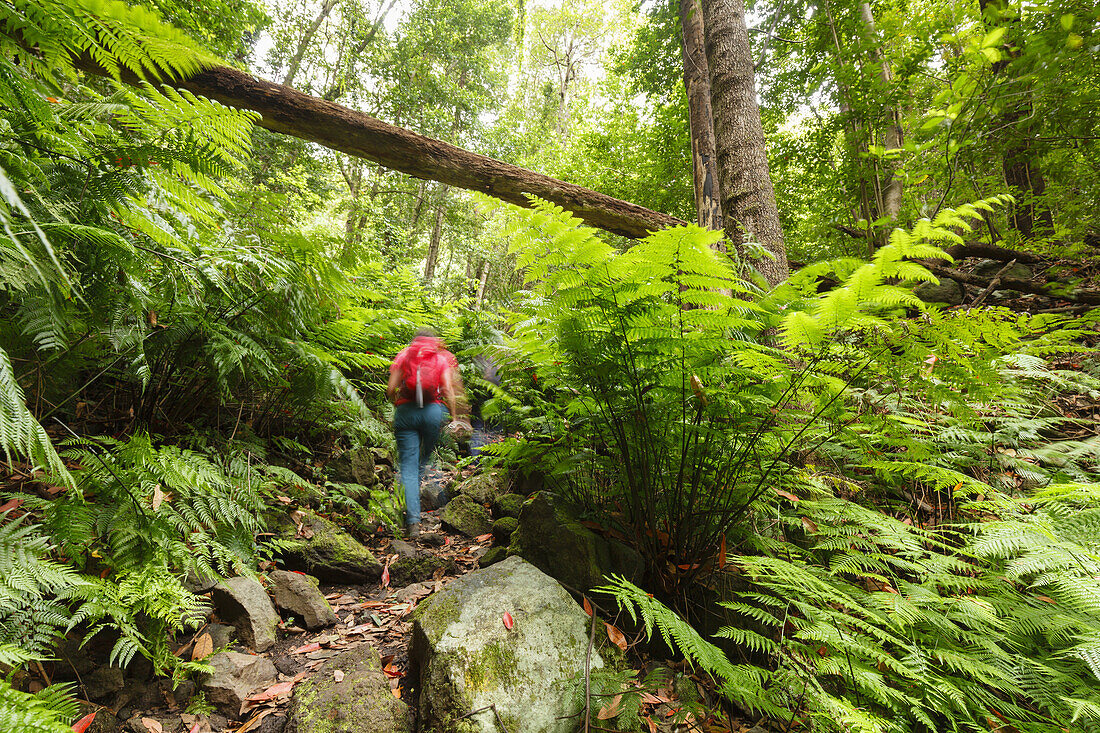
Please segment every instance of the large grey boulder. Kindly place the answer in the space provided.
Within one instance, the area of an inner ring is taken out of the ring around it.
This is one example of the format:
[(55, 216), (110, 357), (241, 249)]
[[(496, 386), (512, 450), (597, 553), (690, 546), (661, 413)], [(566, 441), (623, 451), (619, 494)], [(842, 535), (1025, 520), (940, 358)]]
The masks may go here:
[(604, 576), (610, 574), (621, 575), (632, 581), (639, 580), (645, 567), (641, 556), (634, 550), (619, 542), (604, 537), (583, 526), (561, 501), (546, 492), (540, 492), (523, 505), (509, 548), (509, 555), (519, 555), (566, 585), (581, 591), (586, 591), (605, 582)]
[(469, 496), (460, 494), (447, 503), (440, 516), (443, 523), (468, 536), (475, 537), (490, 533), (492, 529), (492, 521), (487, 510)]
[(215, 669), (213, 674), (203, 676), (200, 680), (200, 685), (208, 701), (230, 717), (237, 717), (243, 703), (250, 694), (274, 684), (277, 677), (277, 670), (270, 660), (264, 657), (233, 652), (223, 652), (211, 656), (204, 661)]
[[(456, 579), (444, 589), (419, 604), (414, 623), (410, 659), (420, 684), (420, 730), (432, 733), (503, 733), (491, 709), (465, 718), (471, 711), (494, 704), (509, 733), (568, 733), (575, 728), (578, 698), (575, 685), (583, 685), (585, 661), (588, 649), (587, 616), (558, 583), (521, 558), (514, 557)], [(605, 666), (602, 657), (593, 649), (590, 666), (595, 669)], [(503, 620), (506, 612), (513, 622), (510, 630)]]
[(227, 580), (212, 589), (212, 597), (219, 617), (233, 625), (237, 630), (242, 642), (256, 651), (261, 652), (273, 646), (276, 640), (275, 630), (279, 622), (279, 617), (263, 586), (256, 580), (244, 577), (234, 577)]
[(344, 584), (363, 584), (377, 581), (381, 577), (382, 566), (369, 550), (348, 533), (332, 522), (308, 511), (300, 510), (295, 519), (281, 515), (271, 523), (277, 538), (281, 540), (280, 558), (287, 569), (306, 572), (327, 583)]
[(966, 296), (965, 287), (954, 280), (945, 277), (934, 283), (928, 282), (922, 282), (913, 288), (913, 293), (924, 302), (945, 304), (951, 306), (962, 304)]
[(301, 618), (307, 629), (314, 630), (336, 625), (337, 617), (319, 589), (317, 579), (301, 573), (278, 570), (269, 573), (268, 577), (271, 582), (276, 607), (294, 614)]
[[(1000, 271), (1006, 267), (1009, 263), (995, 260), (982, 260), (973, 268), (972, 273), (977, 276), (991, 279), (997, 275)], [(1001, 275), (1002, 279), (1031, 280), (1033, 272), (1031, 268), (1024, 264), (1020, 263), (1015, 263)]]
[(393, 696), (388, 680), (383, 672), (377, 651), (369, 645), (362, 645), (327, 661), (318, 671), (295, 687), (284, 733), (408, 733), (411, 729), (408, 706)]

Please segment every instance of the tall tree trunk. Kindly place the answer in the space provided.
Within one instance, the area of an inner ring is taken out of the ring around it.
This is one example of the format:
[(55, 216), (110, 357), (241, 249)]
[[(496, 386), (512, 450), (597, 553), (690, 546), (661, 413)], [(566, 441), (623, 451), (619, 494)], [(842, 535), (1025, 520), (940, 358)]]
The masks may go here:
[(762, 257), (754, 263), (771, 286), (783, 281), (789, 273), (786, 251), (766, 155), (764, 135), (756, 95), (753, 63), (744, 16), (744, 0), (702, 0), (703, 17), (716, 142), (718, 177), (726, 234), (739, 252), (744, 253), (743, 238), (750, 236), (772, 254), (774, 258)]
[[(227, 105), (260, 113), (258, 124), (274, 132), (289, 135), (380, 164), (385, 167), (418, 178), (436, 181), (455, 187), (479, 191), (503, 201), (529, 207), (528, 193), (562, 206), (591, 226), (628, 238), (643, 238), (651, 231), (684, 224), (681, 220), (559, 179), (512, 165), (380, 121), (370, 116), (225, 66), (214, 66), (181, 78), (146, 70), (145, 80), (185, 89)], [(103, 76), (115, 75), (86, 54), (73, 57), (74, 65), (87, 72)], [(120, 80), (137, 85), (143, 81), (136, 75), (123, 69)], [(0, 26), (0, 31), (20, 42), (25, 42), (17, 29)]]
[[(871, 57), (878, 65), (878, 75), (884, 89), (888, 89), (893, 81), (893, 73), (888, 59), (880, 43), (870, 3), (865, 0), (860, 5), (860, 14), (868, 39), (872, 44)], [(903, 189), (903, 181), (897, 171), (893, 170), (880, 175), (879, 188), (882, 194), (879, 215), (896, 219), (901, 209)], [(885, 109), (885, 123), (882, 129), (882, 143), (885, 150), (896, 150), (902, 147), (904, 140), (900, 111), (896, 103), (889, 103)], [(884, 183), (881, 179), (889, 177)]]
[(308, 48), (321, 25), (340, 0), (325, 0), (313, 22), (307, 28), (300, 40), (297, 48), (289, 63), (287, 73), (282, 83), (291, 87), (299, 71), (301, 63)]
[(1010, 210), (1010, 224), (1025, 239), (1031, 238), (1037, 227), (1048, 232), (1053, 230), (1052, 211), (1034, 200), (1045, 192), (1045, 178), (1033, 147), (1033, 128), (1036, 123), (1032, 114), (1031, 89), (1022, 81), (1011, 76), (1011, 61), (1020, 56), (1023, 39), (1011, 38), (1019, 20), (1006, 17), (1008, 9), (1005, 0), (980, 0), (979, 4), (986, 23), (990, 28), (1007, 27), (1005, 42), (1001, 48), (1002, 58), (992, 65), (993, 74), (1002, 77), (1002, 91), (1006, 100), (997, 128), (1002, 141), (1002, 167), (1006, 184), (1014, 194), (1021, 198)]
[(480, 311), (484, 299), (490, 268), (490, 264), (488, 259), (482, 259), (479, 267), (478, 278), (478, 284), (475, 298), (474, 309)]
[(433, 280), (438, 259), (440, 245), (442, 238), (442, 225), (446, 208), (446, 198), (450, 187), (445, 184), (441, 187), (436, 206), (434, 224), (428, 251), (426, 257), (423, 281), (427, 286)]
[[(717, 171), (715, 138), (710, 85), (705, 48), (705, 42), (701, 8), (698, 0), (680, 0), (679, 10), (682, 32), (682, 51), (685, 89), (688, 97), (689, 119), (693, 167), (693, 176), (697, 222), (703, 228), (718, 231), (723, 230), (721, 205)], [(719, 242), (717, 246), (724, 250), (724, 242)]]

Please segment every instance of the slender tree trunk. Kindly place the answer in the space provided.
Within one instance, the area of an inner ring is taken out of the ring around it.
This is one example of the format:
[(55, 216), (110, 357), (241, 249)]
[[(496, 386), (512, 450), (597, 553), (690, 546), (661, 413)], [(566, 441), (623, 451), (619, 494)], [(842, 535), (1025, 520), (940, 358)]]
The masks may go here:
[(287, 86), (292, 86), (296, 76), (299, 71), (301, 63), (308, 48), (321, 25), (340, 0), (325, 0), (313, 22), (307, 28), (300, 40), (297, 48), (289, 63), (287, 73), (282, 83)]
[(490, 264), (488, 259), (482, 259), (479, 267), (478, 278), (478, 284), (475, 298), (474, 309), (480, 310), (483, 302), (490, 270)]
[[(723, 229), (723, 223), (716, 159), (716, 149), (710, 85), (705, 48), (705, 42), (701, 8), (698, 0), (680, 0), (680, 18), (682, 30), (682, 52), (684, 72), (684, 84), (688, 99), (695, 199), (698, 225), (717, 232)], [(725, 242), (721, 240), (717, 246), (724, 251)]]
[(1004, 0), (980, 0), (980, 6), (986, 23), (990, 28), (1007, 27), (1006, 40), (1001, 48), (1002, 58), (992, 65), (992, 73), (1002, 78), (1002, 90), (1007, 99), (998, 124), (1002, 141), (1002, 167), (1006, 184), (1014, 194), (1021, 198), (1010, 210), (1010, 224), (1025, 239), (1031, 238), (1036, 228), (1049, 232), (1053, 230), (1052, 212), (1035, 199), (1045, 193), (1045, 178), (1033, 147), (1033, 127), (1035, 123), (1032, 113), (1031, 91), (1024, 82), (1011, 76), (1011, 61), (1020, 56), (1023, 39), (1011, 38), (1019, 20), (1006, 17), (1007, 6)]
[(744, 16), (744, 0), (702, 0), (703, 18), (716, 140), (718, 178), (727, 237), (742, 253), (744, 237), (751, 237), (772, 254), (774, 258), (762, 257), (754, 263), (771, 286), (785, 280), (789, 273), (786, 251), (766, 155), (764, 135), (756, 95), (753, 63)]
[(442, 238), (442, 227), (446, 206), (446, 198), (450, 187), (444, 184), (441, 188), (436, 206), (434, 224), (428, 251), (426, 257), (423, 281), (427, 286), (433, 280), (438, 259), (440, 245)]
[[(884, 90), (888, 90), (893, 82), (893, 73), (888, 59), (880, 43), (870, 3), (865, 0), (860, 5), (860, 15), (868, 38), (872, 44), (871, 58), (878, 64), (878, 75)], [(901, 209), (903, 189), (903, 180), (895, 169), (880, 178), (881, 202), (880, 215), (896, 219)], [(883, 147), (887, 150), (896, 150), (902, 147), (904, 140), (900, 111), (897, 104), (891, 103), (885, 107), (885, 123), (882, 130)], [(889, 178), (882, 184), (881, 178)]]

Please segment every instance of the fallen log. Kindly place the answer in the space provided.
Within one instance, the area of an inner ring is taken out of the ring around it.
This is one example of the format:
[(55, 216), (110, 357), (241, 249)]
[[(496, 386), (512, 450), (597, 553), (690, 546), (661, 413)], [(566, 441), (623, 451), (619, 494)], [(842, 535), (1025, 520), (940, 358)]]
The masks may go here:
[[(629, 238), (644, 238), (649, 232), (683, 224), (682, 220), (586, 188), (466, 150), (381, 121), (363, 113), (229, 67), (213, 66), (179, 79), (165, 73), (156, 78), (148, 72), (146, 81), (182, 88), (226, 105), (260, 113), (259, 125), (271, 131), (295, 137), (377, 163), (385, 167), (417, 178), (432, 180), (463, 189), (479, 191), (509, 203), (529, 207), (528, 193), (566, 208), (590, 226)], [(86, 72), (106, 77), (111, 75), (88, 54), (73, 58), (75, 66)], [(134, 85), (139, 79), (123, 69), (121, 80)]]
[[(1100, 306), (1100, 290), (1092, 290), (1078, 289), (1071, 292), (1061, 293), (1051, 289), (1051, 283), (1000, 277), (998, 287), (1004, 290), (1014, 290), (1019, 292), (1037, 295), (1052, 299), (1076, 303)], [(940, 278), (948, 278), (964, 284), (987, 288), (994, 279), (981, 277), (952, 268), (938, 266), (924, 262), (925, 266), (932, 272)]]

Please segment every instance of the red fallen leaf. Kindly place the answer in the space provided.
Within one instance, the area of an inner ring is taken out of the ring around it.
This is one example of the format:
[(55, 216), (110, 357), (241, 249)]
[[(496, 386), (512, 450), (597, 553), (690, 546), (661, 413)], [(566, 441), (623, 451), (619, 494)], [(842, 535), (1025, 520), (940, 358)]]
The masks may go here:
[(402, 676), (400, 672), (391, 662), (384, 667), (383, 671), (386, 676), (392, 679), (400, 678)]
[(583, 609), (590, 618), (593, 614), (593, 609), (590, 603), (587, 598), (588, 597), (583, 597)]
[(475, 537), (475, 541), (479, 543), (489, 542), (492, 538), (492, 533), (487, 533), (482, 535)]
[(46, 101), (52, 104), (56, 104), (58, 103), (58, 99), (56, 97), (48, 96), (47, 95), (46, 100)]
[(826, 646), (823, 645), (817, 649), (818, 655), (822, 657), (828, 657), (828, 650)]
[(390, 576), (388, 568), (388, 561), (383, 570), (381, 578), (381, 584), (383, 588), (388, 587), (390, 583)]
[(650, 733), (657, 733), (658, 728), (656, 723), (651, 717), (647, 716), (643, 718), (646, 723)]
[(72, 730), (76, 733), (84, 733), (92, 723), (98, 712), (98, 710), (90, 713), (81, 718), (72, 725)]
[(253, 702), (262, 702), (275, 699), (280, 696), (291, 692), (297, 680), (293, 679), (286, 681), (277, 683), (269, 687), (262, 692), (248, 697), (246, 699)]
[(819, 530), (818, 525), (807, 517), (801, 517), (801, 522), (804, 527), (808, 532), (813, 533), (817, 533)]
[(614, 626), (608, 623), (605, 623), (606, 632), (611, 642), (617, 646), (621, 651), (625, 652), (627, 649), (627, 641), (624, 634)]
[(197, 722), (189, 729), (188, 733), (199, 733), (201, 727), (201, 723)]
[(502, 619), (503, 623), (506, 629), (510, 630), (513, 628), (514, 622), (512, 615), (508, 612), (504, 612)]
[(13, 509), (17, 508), (24, 503), (22, 499), (10, 499), (10, 500), (1, 505), (0, 506), (0, 513)]
[(775, 491), (778, 495), (791, 501), (797, 503), (801, 501), (799, 497), (789, 492), (779, 489), (775, 489)]
[(292, 654), (302, 654), (314, 651), (320, 650), (322, 646), (318, 643), (314, 642), (295, 649), (290, 652)]
[(619, 713), (622, 699), (622, 695), (620, 694), (614, 697), (611, 702), (601, 708), (598, 712), (596, 716), (598, 720), (607, 720), (616, 717)]

